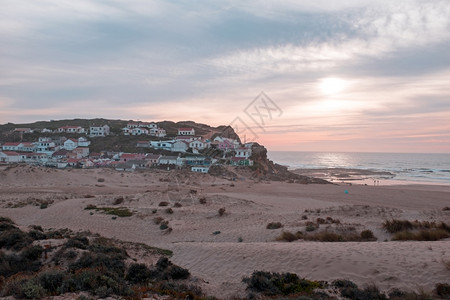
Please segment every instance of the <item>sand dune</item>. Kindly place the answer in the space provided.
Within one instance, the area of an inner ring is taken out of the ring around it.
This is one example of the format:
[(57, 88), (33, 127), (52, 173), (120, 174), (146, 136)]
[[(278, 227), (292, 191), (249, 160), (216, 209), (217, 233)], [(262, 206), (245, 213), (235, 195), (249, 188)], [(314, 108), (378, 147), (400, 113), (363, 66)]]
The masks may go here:
[[(152, 171), (143, 173), (122, 173), (103, 169), (66, 171), (23, 166), (10, 168), (0, 166), (0, 215), (9, 217), (24, 228), (33, 224), (49, 228), (69, 228), (76, 231), (87, 230), (127, 241), (140, 242), (174, 251), (173, 262), (187, 268), (203, 283), (204, 290), (223, 299), (246, 292), (241, 279), (256, 270), (292, 272), (311, 279), (326, 280), (345, 278), (362, 285), (374, 283), (385, 291), (395, 287), (410, 290), (431, 290), (436, 282), (449, 282), (450, 273), (441, 261), (450, 261), (450, 241), (424, 242), (395, 242), (382, 228), (382, 221), (391, 218), (450, 222), (450, 212), (441, 209), (450, 205), (450, 187), (418, 185), (403, 186), (305, 185), (280, 182), (255, 182), (248, 180), (231, 181), (207, 175), (182, 172)], [(365, 229), (371, 229), (378, 239), (374, 242), (361, 242), (331, 243), (296, 241), (291, 243), (274, 241), (282, 231), (304, 231), (306, 222), (328, 217), (341, 224), (323, 224), (320, 228), (351, 227), (358, 232)], [(128, 207), (134, 216), (114, 219), (111, 215), (83, 209), (89, 204), (101, 207)], [(153, 221), (156, 216), (169, 221), (172, 232), (162, 231)], [(268, 222), (281, 222), (285, 227), (273, 230), (265, 229)], [(158, 204), (167, 201), (174, 212), (169, 214)], [(50, 203), (45, 210), (38, 206), (43, 202)], [(218, 211), (222, 206), (225, 210), (224, 216), (219, 216)], [(123, 197), (123, 203), (114, 204), (117, 197)], [(207, 203), (199, 203), (203, 197)]]

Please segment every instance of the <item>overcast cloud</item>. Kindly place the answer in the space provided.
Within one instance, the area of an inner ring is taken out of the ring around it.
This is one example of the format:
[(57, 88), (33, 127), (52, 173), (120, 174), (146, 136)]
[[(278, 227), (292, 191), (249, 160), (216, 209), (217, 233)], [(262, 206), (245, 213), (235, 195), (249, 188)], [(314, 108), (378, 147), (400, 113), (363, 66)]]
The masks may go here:
[(448, 0), (367, 1), (363, 0), (309, 1), (239, 1), (200, 1), (76, 0), (0, 0), (0, 123), (83, 117), (90, 118), (98, 117), (147, 120), (193, 120), (214, 125), (229, 124), (262, 90), (271, 97), (283, 111), (283, 115), (266, 126), (265, 131), (259, 134), (260, 141), (276, 150), (450, 152), (450, 4)]

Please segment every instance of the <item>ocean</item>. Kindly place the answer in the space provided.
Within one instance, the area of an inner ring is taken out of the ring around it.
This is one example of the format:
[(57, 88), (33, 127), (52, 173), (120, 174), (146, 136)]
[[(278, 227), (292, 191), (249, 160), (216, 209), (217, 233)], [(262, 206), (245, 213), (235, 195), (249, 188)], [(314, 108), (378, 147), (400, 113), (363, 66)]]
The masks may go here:
[(437, 183), (450, 184), (450, 154), (387, 153), (363, 153), (341, 152), (298, 152), (268, 151), (268, 158), (277, 163), (286, 166), (291, 170), (296, 169), (320, 169), (335, 168), (354, 169), (378, 171), (389, 172), (394, 174), (393, 180)]

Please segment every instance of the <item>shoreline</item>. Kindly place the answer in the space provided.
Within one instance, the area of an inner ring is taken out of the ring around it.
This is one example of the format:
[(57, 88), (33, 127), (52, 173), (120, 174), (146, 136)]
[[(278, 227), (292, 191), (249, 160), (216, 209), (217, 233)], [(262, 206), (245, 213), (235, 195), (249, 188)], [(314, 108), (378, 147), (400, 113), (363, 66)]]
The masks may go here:
[(308, 176), (323, 179), (335, 184), (376, 186), (407, 185), (422, 185), (445, 186), (450, 186), (450, 182), (426, 180), (417, 180), (402, 178), (396, 179), (396, 174), (390, 172), (371, 169), (340, 168), (298, 168), (296, 169), (288, 169), (289, 171), (299, 175)]

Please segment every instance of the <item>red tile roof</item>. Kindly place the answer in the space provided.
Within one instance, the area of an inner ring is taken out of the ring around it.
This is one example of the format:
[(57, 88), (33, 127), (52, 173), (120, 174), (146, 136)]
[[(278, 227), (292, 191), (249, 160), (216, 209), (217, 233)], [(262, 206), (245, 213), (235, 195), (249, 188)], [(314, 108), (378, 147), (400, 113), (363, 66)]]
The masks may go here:
[(16, 152), (12, 151), (4, 151), (2, 152), (8, 156), (19, 156), (20, 154)]
[(194, 129), (192, 128), (180, 128), (177, 130), (182, 131), (191, 131)]
[(4, 146), (17, 146), (21, 144), (20, 142), (7, 142), (2, 145)]

